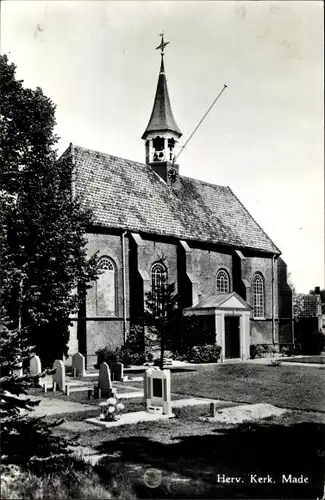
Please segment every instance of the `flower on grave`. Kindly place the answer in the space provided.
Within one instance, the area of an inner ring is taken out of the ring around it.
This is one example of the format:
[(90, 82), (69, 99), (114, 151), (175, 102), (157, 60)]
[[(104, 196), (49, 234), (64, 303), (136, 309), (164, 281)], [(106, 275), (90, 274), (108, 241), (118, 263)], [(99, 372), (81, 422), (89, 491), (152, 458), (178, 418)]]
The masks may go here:
[(100, 403), (99, 402), (100, 410), (100, 418), (101, 420), (110, 421), (115, 421), (119, 419), (121, 411), (124, 409), (124, 404), (117, 402), (117, 397), (111, 397), (104, 401)]

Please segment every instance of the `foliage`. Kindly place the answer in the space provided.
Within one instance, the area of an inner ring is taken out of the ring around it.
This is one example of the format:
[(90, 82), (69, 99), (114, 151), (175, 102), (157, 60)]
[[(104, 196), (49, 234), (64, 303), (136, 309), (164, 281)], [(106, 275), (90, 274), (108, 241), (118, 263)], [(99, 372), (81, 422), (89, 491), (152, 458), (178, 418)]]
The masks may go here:
[(324, 350), (325, 346), (325, 334), (319, 330), (314, 332), (308, 333), (303, 334), (301, 338), (301, 354), (308, 355), (319, 355)]
[(147, 359), (147, 354), (144, 350), (143, 330), (143, 326), (139, 325), (132, 325), (125, 344), (119, 348), (116, 347), (106, 346), (96, 351), (97, 359), (97, 363), (94, 367), (98, 368), (102, 362), (106, 362), (110, 368), (111, 363), (120, 362), (126, 366), (135, 365), (143, 365)]
[(98, 369), (103, 362), (106, 362), (110, 368), (112, 363), (116, 363), (118, 361), (117, 356), (117, 350), (108, 346), (104, 347), (99, 349), (94, 353), (97, 355), (97, 363), (94, 367)]
[(178, 322), (174, 324), (174, 326), (170, 343), (170, 347), (174, 358), (181, 359), (187, 359), (188, 353), (191, 348), (198, 345), (211, 344), (214, 336), (214, 330), (204, 316), (196, 317), (198, 316), (191, 315), (189, 316), (181, 316)]
[(285, 356), (289, 356), (288, 357), (292, 356), (296, 356), (300, 354), (301, 352), (301, 344), (297, 342), (295, 342), (295, 344), (282, 345), (280, 348), (280, 352)]
[(144, 349), (144, 336), (143, 325), (135, 324), (131, 326), (131, 327), (125, 344), (119, 348), (116, 352), (118, 361), (122, 363), (126, 366), (135, 365), (142, 365), (146, 362), (147, 358), (147, 354)]
[(69, 157), (58, 161), (54, 147), (58, 141), (53, 131), (55, 124), (55, 106), (39, 89), (33, 90), (24, 88), (21, 81), (15, 80), (15, 66), (9, 63), (6, 56), (0, 56), (1, 81), (0, 88), (2, 98), (1, 115), (2, 133), (0, 146), (1, 182), (3, 189), (0, 200), (2, 260), (0, 266), (0, 275), (2, 283), (0, 300), (5, 309), (5, 315), (10, 319), (12, 327), (17, 327), (20, 322), (29, 340), (42, 360), (43, 366), (51, 366), (54, 360), (67, 353), (67, 344), (69, 337), (69, 314), (77, 311), (79, 303), (84, 300), (85, 291), (90, 281), (96, 279), (97, 273), (95, 256), (88, 260), (86, 254), (85, 228), (91, 223), (91, 214), (81, 208), (80, 200), (72, 197), (71, 188), (72, 165)]
[(64, 461), (69, 454), (67, 447), (67, 443), (64, 439), (53, 435), (52, 428), (61, 423), (56, 421), (50, 424), (40, 418), (32, 417), (28, 413), (40, 402), (21, 397), (29, 387), (33, 386), (38, 376), (22, 375), (18, 371), (24, 362), (28, 362), (33, 350), (28, 344), (28, 340), (22, 330), (10, 330), (4, 325), (0, 325), (0, 348), (1, 352), (0, 365), (0, 405), (1, 427), (1, 464), (16, 464), (36, 470), (44, 468), (48, 471), (59, 463), (59, 458)]
[(2, 467), (1, 474), (1, 500), (10, 500), (16, 498), (30, 500), (40, 500), (45, 498), (58, 499), (71, 499), (90, 500), (94, 498), (107, 499), (113, 498), (112, 494), (102, 485), (98, 476), (91, 467), (77, 460), (73, 460), (62, 472), (54, 472), (49, 475), (39, 476), (23, 470), (17, 466)]
[(102, 402), (99, 404), (101, 413), (100, 418), (101, 419), (105, 421), (118, 421), (124, 408), (124, 404), (120, 402), (117, 401), (118, 397), (116, 396), (114, 397), (108, 398), (107, 401)]
[(187, 360), (194, 363), (212, 363), (216, 362), (220, 359), (221, 349), (220, 345), (198, 345), (200, 346), (195, 346), (190, 349), (187, 355)]
[[(149, 334), (146, 338), (150, 348), (154, 347), (154, 343), (158, 342), (160, 347), (160, 368), (163, 369), (164, 363), (164, 350), (169, 347), (171, 339), (175, 330), (175, 325), (178, 325), (181, 316), (181, 312), (178, 308), (178, 296), (176, 292), (176, 288), (175, 283), (168, 284), (167, 277), (162, 277), (160, 285), (146, 294), (144, 318)], [(165, 258), (161, 257), (158, 261), (165, 267)]]

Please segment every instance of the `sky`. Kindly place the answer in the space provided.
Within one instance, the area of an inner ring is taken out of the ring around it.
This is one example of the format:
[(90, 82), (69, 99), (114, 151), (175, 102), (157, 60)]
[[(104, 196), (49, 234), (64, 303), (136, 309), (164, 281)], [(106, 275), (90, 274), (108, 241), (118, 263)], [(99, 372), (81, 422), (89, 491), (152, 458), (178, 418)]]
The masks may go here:
[(60, 136), (59, 153), (63, 152), (70, 143), (144, 163), (145, 154), (142, 136), (149, 120), (156, 88), (160, 62), (159, 51), (154, 49), (160, 44), (159, 33), (164, 30), (165, 40), (170, 42), (165, 51), (165, 65), (171, 102), (176, 121), (183, 134), (179, 144), (183, 146), (197, 124), (226, 83), (227, 87), (178, 159), (181, 174), (217, 184), (229, 186), (281, 251), (297, 291), (306, 293), (317, 285), (324, 287), (324, 50), (323, 1), (124, 1), (4, 0), (1, 6), (1, 49), (17, 67), (17, 78), (24, 80), (24, 86), (32, 88), (41, 87), (56, 105), (56, 133)]

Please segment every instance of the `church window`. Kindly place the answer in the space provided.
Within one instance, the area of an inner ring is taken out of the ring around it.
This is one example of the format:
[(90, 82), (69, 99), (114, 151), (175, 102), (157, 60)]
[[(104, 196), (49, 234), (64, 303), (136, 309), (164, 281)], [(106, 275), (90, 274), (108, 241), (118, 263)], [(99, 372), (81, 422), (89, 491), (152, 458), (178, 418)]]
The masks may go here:
[(152, 292), (155, 304), (157, 315), (161, 315), (163, 308), (163, 297), (165, 288), (167, 284), (168, 278), (167, 270), (163, 264), (159, 263), (155, 263), (152, 267), (151, 272), (151, 278)]
[(116, 306), (116, 266), (112, 259), (106, 256), (104, 256), (99, 259), (98, 264), (99, 275), (96, 284), (96, 312), (97, 316), (115, 316), (117, 307)]
[(265, 292), (264, 279), (260, 273), (255, 273), (253, 280), (253, 310), (254, 318), (265, 318)]
[(217, 293), (229, 293), (230, 289), (230, 281), (228, 273), (224, 270), (223, 269), (218, 271), (217, 276)]

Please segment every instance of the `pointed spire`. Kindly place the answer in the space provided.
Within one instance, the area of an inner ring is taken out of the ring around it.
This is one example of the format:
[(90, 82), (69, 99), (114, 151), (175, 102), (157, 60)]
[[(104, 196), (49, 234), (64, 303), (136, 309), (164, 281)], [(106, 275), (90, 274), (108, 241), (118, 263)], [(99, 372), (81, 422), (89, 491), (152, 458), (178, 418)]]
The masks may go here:
[(141, 139), (145, 139), (150, 132), (156, 132), (169, 131), (174, 133), (180, 138), (182, 134), (176, 123), (172, 110), (170, 102), (164, 64), (164, 48), (170, 42), (164, 42), (163, 33), (160, 36), (162, 37), (161, 44), (156, 48), (161, 50), (161, 62), (155, 98), (151, 115), (148, 125)]

